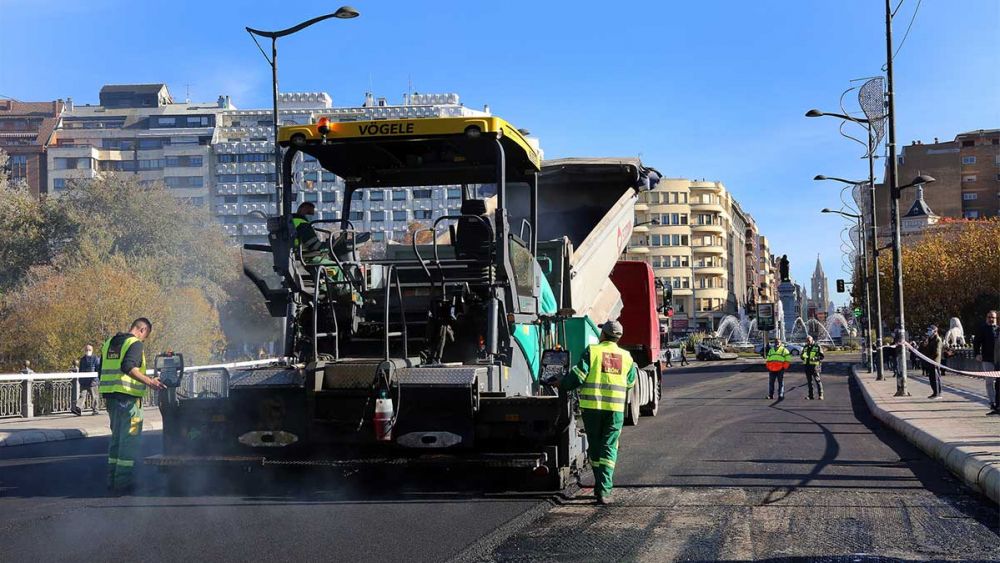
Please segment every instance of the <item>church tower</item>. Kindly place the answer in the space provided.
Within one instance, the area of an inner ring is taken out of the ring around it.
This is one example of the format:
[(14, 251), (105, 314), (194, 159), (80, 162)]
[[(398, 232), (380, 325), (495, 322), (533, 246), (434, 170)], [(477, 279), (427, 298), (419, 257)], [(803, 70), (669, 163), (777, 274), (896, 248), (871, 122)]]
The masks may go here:
[(824, 273), (818, 254), (814, 273), (811, 279), (811, 301), (817, 312), (821, 311), (825, 312), (831, 300), (828, 281)]

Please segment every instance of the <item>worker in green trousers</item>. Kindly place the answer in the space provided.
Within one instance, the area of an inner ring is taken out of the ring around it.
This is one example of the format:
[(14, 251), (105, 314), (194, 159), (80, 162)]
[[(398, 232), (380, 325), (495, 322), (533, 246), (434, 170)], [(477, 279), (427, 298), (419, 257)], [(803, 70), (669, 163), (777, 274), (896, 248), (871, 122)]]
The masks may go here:
[(594, 492), (598, 504), (606, 504), (610, 501), (620, 433), (624, 422), (624, 413), (628, 390), (635, 384), (638, 374), (637, 368), (629, 352), (616, 345), (624, 333), (622, 326), (618, 321), (608, 321), (603, 326), (599, 343), (589, 346), (582, 355), (580, 361), (560, 383), (561, 389), (568, 391), (579, 389), (579, 402), (588, 441), (588, 453), (595, 480)]

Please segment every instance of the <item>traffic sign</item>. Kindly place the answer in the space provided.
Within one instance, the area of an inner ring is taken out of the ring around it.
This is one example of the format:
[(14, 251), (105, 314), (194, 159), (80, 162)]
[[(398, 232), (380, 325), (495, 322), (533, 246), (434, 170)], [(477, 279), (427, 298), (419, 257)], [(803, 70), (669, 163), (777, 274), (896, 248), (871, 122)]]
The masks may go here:
[(766, 331), (775, 330), (774, 303), (757, 303), (757, 326), (758, 330)]

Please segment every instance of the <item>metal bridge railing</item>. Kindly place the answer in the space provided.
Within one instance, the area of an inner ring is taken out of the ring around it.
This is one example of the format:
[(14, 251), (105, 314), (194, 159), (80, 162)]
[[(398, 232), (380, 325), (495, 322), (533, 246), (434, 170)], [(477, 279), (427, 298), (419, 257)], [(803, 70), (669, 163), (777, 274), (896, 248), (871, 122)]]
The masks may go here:
[[(79, 379), (97, 378), (98, 374), (94, 372), (80, 373), (63, 372), (59, 373), (0, 374), (0, 418), (22, 417), (26, 418), (71, 412), (80, 394)], [(279, 362), (278, 358), (261, 360), (186, 367), (184, 373), (183, 390), (188, 397), (205, 395), (224, 396), (228, 395), (227, 383), (229, 370), (265, 366)], [(158, 406), (158, 392), (148, 388), (143, 405), (148, 408)], [(98, 397), (100, 411), (104, 409), (104, 400)], [(90, 400), (80, 408), (87, 410), (91, 408)], [(147, 370), (147, 375), (153, 375), (153, 370)]]

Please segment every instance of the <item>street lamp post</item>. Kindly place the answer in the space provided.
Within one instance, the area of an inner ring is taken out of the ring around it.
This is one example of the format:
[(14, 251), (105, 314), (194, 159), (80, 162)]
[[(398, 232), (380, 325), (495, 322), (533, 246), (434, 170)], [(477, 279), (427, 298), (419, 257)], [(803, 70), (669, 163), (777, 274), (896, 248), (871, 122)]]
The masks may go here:
[[(278, 144), (278, 129), (279, 125), (278, 108), (277, 48), (276, 43), (278, 38), (288, 36), (314, 24), (330, 18), (347, 19), (357, 17), (360, 13), (350, 6), (342, 6), (332, 13), (317, 17), (283, 30), (275, 31), (266, 31), (245, 27), (246, 31), (251, 34), (272, 69), (272, 116), (275, 169), (275, 183), (278, 215), (289, 213), (291, 209), (283, 209), (283, 201), (280, 188), (282, 159), (281, 150)], [(254, 36), (258, 36), (271, 39), (271, 57), (269, 58)]]
[[(878, 245), (877, 222), (874, 163), (875, 139), (872, 120), (836, 113), (827, 113), (813, 108), (806, 113), (806, 117), (816, 117), (829, 116), (851, 121), (866, 127), (868, 135), (867, 144), (867, 155), (869, 167), (868, 183), (868, 192), (871, 211), (869, 240), (871, 245), (870, 252), (873, 261), (876, 325), (877, 348), (878, 352), (876, 381), (884, 380), (884, 360), (881, 348), (883, 341), (883, 327), (880, 282), (879, 250)], [(830, 179), (850, 184), (861, 184), (864, 182), (857, 182), (837, 178), (817, 176), (815, 180)]]
[[(862, 214), (853, 214), (840, 211), (836, 211), (825, 208), (820, 212), (838, 214), (848, 218), (856, 219), (861, 239), (860, 243), (861, 251), (859, 258), (863, 265), (861, 272), (863, 285), (864, 297), (864, 304), (866, 312), (866, 332), (864, 356), (870, 369), (874, 368), (875, 365), (872, 352), (871, 340), (872, 336), (872, 309), (869, 294), (869, 277), (867, 253), (867, 238), (863, 224), (863, 218)], [(816, 179), (825, 179), (825, 177), (817, 176)]]

